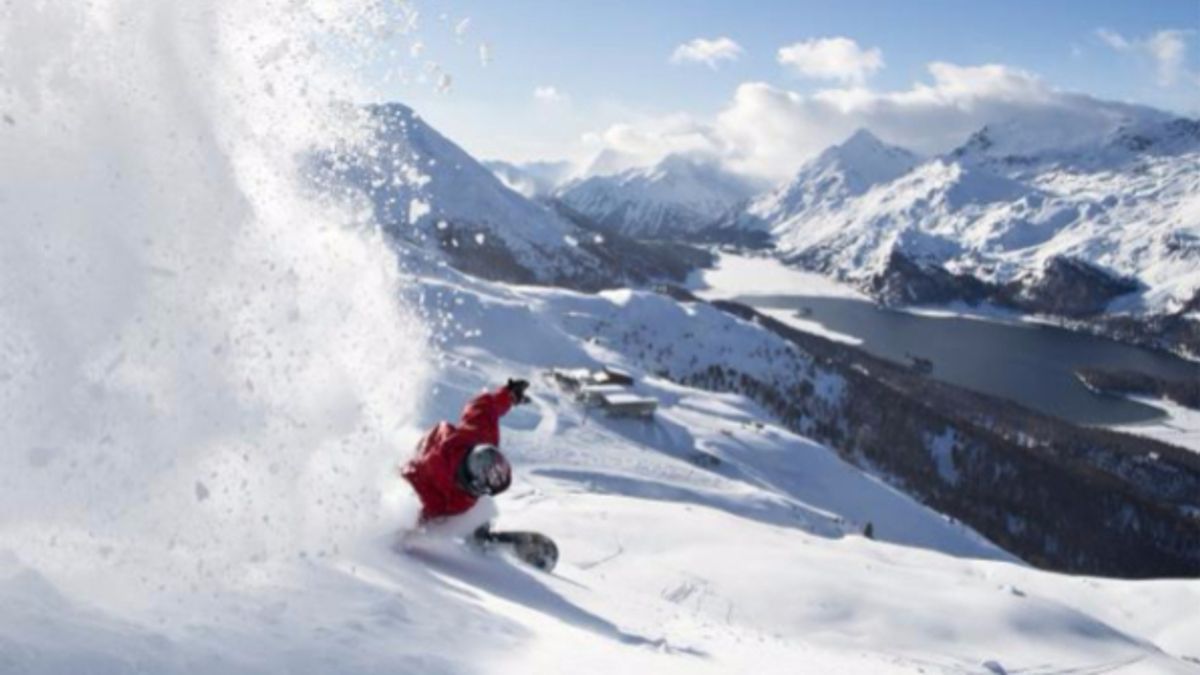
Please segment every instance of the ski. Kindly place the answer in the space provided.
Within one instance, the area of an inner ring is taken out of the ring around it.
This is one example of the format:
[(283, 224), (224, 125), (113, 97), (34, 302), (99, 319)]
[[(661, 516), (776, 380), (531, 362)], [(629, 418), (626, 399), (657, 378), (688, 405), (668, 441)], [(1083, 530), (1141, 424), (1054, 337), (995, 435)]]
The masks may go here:
[(554, 540), (540, 533), (525, 531), (492, 531), (484, 526), (475, 532), (474, 539), (486, 550), (502, 550), (510, 552), (519, 560), (541, 571), (551, 572), (557, 564), (559, 552)]

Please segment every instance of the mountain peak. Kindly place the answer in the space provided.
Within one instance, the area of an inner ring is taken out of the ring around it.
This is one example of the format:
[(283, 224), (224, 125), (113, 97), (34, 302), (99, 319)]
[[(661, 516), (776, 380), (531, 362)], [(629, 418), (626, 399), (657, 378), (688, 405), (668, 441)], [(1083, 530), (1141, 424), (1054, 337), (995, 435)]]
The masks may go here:
[(836, 147), (849, 148), (873, 148), (886, 147), (886, 144), (868, 129), (864, 127), (860, 127), (845, 140)]
[(666, 169), (690, 169), (711, 164), (705, 160), (694, 156), (682, 153), (670, 153), (661, 159), (655, 166)]
[(681, 153), (671, 153), (662, 158), (659, 162), (650, 167), (630, 170), (628, 174), (642, 177), (648, 181), (672, 180), (676, 181), (681, 180), (707, 184), (722, 192), (733, 186), (738, 192), (747, 192), (741, 196), (748, 196), (747, 181), (725, 169), (717, 159), (700, 155)]
[(905, 149), (885, 143), (867, 129), (861, 127), (841, 143), (831, 146), (803, 166), (789, 183), (757, 200), (749, 208), (750, 214), (771, 224), (779, 224), (808, 209), (818, 206), (837, 207), (848, 198), (864, 193), (876, 185), (892, 181), (909, 171), (921, 161), (915, 154)]
[(814, 162), (827, 164), (834, 162), (845, 165), (849, 168), (867, 168), (885, 158), (891, 158), (903, 164), (911, 165), (917, 160), (916, 156), (908, 150), (884, 142), (866, 128), (860, 128), (840, 143), (829, 147), (818, 156)]

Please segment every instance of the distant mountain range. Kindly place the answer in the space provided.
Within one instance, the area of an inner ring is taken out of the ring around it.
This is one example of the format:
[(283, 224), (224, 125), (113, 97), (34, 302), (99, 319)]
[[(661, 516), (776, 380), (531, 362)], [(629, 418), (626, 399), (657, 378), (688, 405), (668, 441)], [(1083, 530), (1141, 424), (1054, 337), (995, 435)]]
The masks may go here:
[(1200, 349), (1195, 321), (1200, 295), (1200, 122), (1151, 112), (1140, 118), (1124, 118), (1066, 146), (1030, 146), (1031, 131), (1015, 123), (983, 128), (950, 154), (921, 161), (862, 132), (805, 165), (790, 185), (751, 203), (741, 224), (767, 230), (778, 254), (786, 261), (854, 283), (886, 302), (905, 304), (988, 301), (1026, 311), (1079, 320), (1108, 319), (1115, 316), (1171, 317), (1149, 341), (1164, 337), (1168, 346), (1194, 353)]
[(687, 237), (707, 227), (719, 216), (750, 198), (759, 186), (745, 178), (726, 171), (713, 161), (681, 155), (669, 155), (652, 167), (626, 170), (612, 175), (596, 175), (571, 181), (556, 190), (553, 196), (573, 209), (587, 216), (607, 230), (633, 237), (660, 239)]
[(1076, 322), (1124, 339), (1200, 355), (1200, 122), (1141, 107), (1097, 102), (1098, 109), (1081, 121), (1060, 125), (1053, 116), (1018, 117), (979, 129), (952, 152), (925, 158), (861, 130), (805, 163), (789, 181), (769, 191), (701, 156), (670, 155), (654, 166), (572, 179), (568, 163), (479, 163), (401, 104), (370, 107), (377, 121), (372, 152), (349, 150), (334, 163), (340, 180), (368, 197), (379, 219), (395, 237), (431, 248), (462, 270), (488, 278), (594, 289), (680, 278), (708, 257), (680, 244), (703, 242), (753, 243), (769, 248), (786, 263), (831, 275), (892, 304), (990, 303)]
[(789, 182), (747, 200), (744, 186), (712, 164), (697, 170), (695, 163), (672, 157), (654, 167), (569, 182), (554, 192), (557, 198), (592, 217), (603, 228), (639, 237), (761, 244), (790, 264), (827, 274), (864, 289), (882, 302), (900, 305), (986, 302), (1074, 322), (1128, 340), (1200, 355), (1200, 122), (1143, 107), (1097, 101), (1087, 115), (1072, 115), (1068, 123), (1050, 113), (1028, 114), (983, 127), (947, 154), (924, 158), (860, 130), (803, 165)]
[(585, 219), (534, 201), (506, 186), (495, 174), (430, 126), (407, 106), (396, 103), (367, 107), (373, 137), (320, 160), (321, 170), (330, 174), (328, 181), (366, 198), (384, 229), (399, 241), (431, 251), (459, 269), (482, 278), (512, 282), (558, 285), (588, 290), (640, 284), (657, 279), (678, 280), (710, 257), (702, 251), (646, 244), (595, 228)]

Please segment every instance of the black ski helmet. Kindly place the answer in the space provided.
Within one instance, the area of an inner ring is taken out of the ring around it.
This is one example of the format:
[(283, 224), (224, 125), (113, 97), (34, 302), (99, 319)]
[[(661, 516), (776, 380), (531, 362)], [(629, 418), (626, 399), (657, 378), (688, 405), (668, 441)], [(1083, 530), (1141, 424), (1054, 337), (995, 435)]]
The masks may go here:
[(511, 465), (496, 446), (489, 444), (478, 444), (471, 449), (464, 458), (460, 466), (459, 475), (460, 483), (465, 490), (473, 496), (496, 495), (506, 491), (511, 483)]

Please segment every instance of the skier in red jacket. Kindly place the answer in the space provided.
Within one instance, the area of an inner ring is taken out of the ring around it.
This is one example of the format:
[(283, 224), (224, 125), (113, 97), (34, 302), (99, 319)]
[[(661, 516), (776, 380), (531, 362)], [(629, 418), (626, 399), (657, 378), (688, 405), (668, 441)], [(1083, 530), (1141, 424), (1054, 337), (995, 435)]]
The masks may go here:
[(481, 496), (501, 494), (511, 484), (511, 467), (499, 449), (499, 419), (514, 405), (526, 402), (527, 381), (510, 379), (504, 387), (478, 395), (466, 405), (457, 426), (442, 421), (429, 431), (418, 446), (415, 456), (403, 467), (401, 474), (413, 487), (422, 504), (421, 521), (461, 514), (473, 507)]

